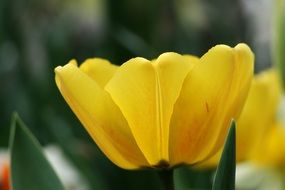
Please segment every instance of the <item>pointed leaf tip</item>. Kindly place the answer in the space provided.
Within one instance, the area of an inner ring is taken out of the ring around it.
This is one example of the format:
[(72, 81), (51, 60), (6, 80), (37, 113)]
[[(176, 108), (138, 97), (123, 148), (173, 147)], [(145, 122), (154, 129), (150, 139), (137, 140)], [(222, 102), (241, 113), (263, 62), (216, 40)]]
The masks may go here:
[(11, 189), (16, 190), (39, 190), (37, 189), (46, 190), (51, 190), (49, 189), (58, 190), (64, 190), (64, 188), (56, 174), (42, 151), (39, 143), (26, 126), (20, 118), (17, 113), (13, 113), (12, 118), (10, 136), (10, 145), (9, 145), (11, 157)]

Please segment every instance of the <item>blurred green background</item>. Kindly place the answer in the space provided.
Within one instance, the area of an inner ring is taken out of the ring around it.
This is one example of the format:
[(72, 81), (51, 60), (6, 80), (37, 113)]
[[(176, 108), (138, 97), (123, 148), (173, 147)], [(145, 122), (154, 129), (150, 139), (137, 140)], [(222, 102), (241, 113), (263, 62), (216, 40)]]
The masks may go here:
[[(77, 59), (79, 63), (90, 57), (103, 57), (119, 65), (133, 57), (140, 56), (151, 59), (166, 51), (173, 51), (183, 54), (203, 55), (208, 49), (217, 44), (225, 44), (233, 46), (240, 42), (246, 42), (254, 50), (256, 57), (256, 72), (261, 70), (271, 65), (272, 27), (272, 2), (264, 0), (234, 0), (230, 1), (222, 0), (135, 0), (93, 0), (0, 0), (0, 7), (0, 118), (0, 147), (6, 148), (8, 144), (10, 118), (13, 111), (17, 111), (43, 146), (51, 144), (56, 144), (61, 147), (67, 157), (78, 169), (87, 182), (91, 189), (159, 189), (158, 179), (153, 171), (127, 171), (120, 169), (114, 165), (104, 156), (93, 142), (65, 102), (56, 87), (54, 80), (54, 68), (59, 65), (63, 65), (73, 58)], [(177, 184), (181, 189), (198, 188), (202, 189), (209, 188), (212, 171), (191, 171), (185, 167), (176, 172)]]

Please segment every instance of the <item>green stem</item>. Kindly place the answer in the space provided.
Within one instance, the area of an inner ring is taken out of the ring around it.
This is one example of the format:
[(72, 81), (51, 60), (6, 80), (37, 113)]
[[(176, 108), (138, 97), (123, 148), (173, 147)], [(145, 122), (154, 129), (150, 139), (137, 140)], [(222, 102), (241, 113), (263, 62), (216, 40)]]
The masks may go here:
[(165, 170), (160, 170), (158, 171), (158, 175), (160, 179), (162, 187), (162, 190), (175, 190), (174, 186), (173, 169), (163, 169)]

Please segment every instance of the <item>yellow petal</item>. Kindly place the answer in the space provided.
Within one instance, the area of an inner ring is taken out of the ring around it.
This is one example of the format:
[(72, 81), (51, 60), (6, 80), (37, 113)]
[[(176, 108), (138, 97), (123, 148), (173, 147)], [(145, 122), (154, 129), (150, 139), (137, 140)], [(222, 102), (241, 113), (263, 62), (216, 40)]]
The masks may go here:
[(216, 168), (220, 161), (223, 149), (223, 145), (219, 150), (218, 152), (217, 152), (208, 159), (199, 163), (196, 165), (195, 164), (195, 168), (199, 169), (203, 169), (201, 170), (208, 168)]
[[(275, 70), (271, 69), (259, 74), (255, 76), (253, 81), (245, 104), (241, 114), (237, 122), (237, 126), (236, 154), (236, 158), (238, 162), (249, 158), (252, 153), (260, 143), (264, 135), (268, 128), (269, 128), (276, 115), (278, 103), (280, 99), (281, 95), (281, 85), (279, 79)], [(220, 151), (197, 167), (205, 168), (210, 167), (215, 167), (219, 162), (222, 151), (221, 147)]]
[(127, 123), (119, 109), (113, 102), (110, 97), (105, 91), (101, 89), (97, 83), (79, 69), (73, 61), (63, 67), (58, 67), (55, 69), (56, 75), (56, 83), (63, 96), (71, 108), (99, 147), (110, 160), (122, 168), (131, 169), (137, 168), (143, 166), (148, 166), (148, 164), (138, 147), (132, 135)]
[(184, 78), (193, 66), (193, 65), (197, 58), (183, 56), (173, 53), (165, 53), (152, 62), (145, 59), (139, 58), (132, 59), (121, 66), (105, 88), (110, 94), (114, 101), (119, 107), (127, 120), (139, 147), (140, 147), (146, 158), (151, 165), (157, 165), (161, 160), (168, 161), (168, 138), (170, 118), (173, 110), (173, 106), (179, 94)]
[(169, 128), (171, 116), (173, 112), (173, 108), (176, 101), (180, 93), (182, 86), (184, 80), (186, 76), (191, 70), (199, 60), (197, 57), (192, 56), (188, 55), (182, 56), (178, 54), (174, 53), (165, 53), (160, 55), (157, 60), (153, 62), (156, 71), (157, 87), (157, 101), (160, 107), (158, 112), (159, 112), (161, 132), (162, 154), (162, 159), (169, 161)]
[(237, 142), (236, 146), (237, 150), (237, 162), (248, 158), (252, 152), (261, 141), (266, 131), (276, 116), (278, 104), (280, 100), (281, 96), (281, 85), (278, 77), (276, 71), (272, 70), (268, 70), (259, 74), (254, 78), (249, 94), (248, 98), (244, 107), (241, 115), (237, 123)]
[(93, 59), (88, 59), (81, 64), (80, 66), (80, 70), (81, 70), (94, 80), (95, 80), (98, 85), (102, 88), (104, 88), (104, 87), (111, 78), (116, 71), (118, 67), (117, 66), (112, 64), (107, 60), (99, 58), (91, 58)]
[(173, 165), (185, 162), (189, 164), (193, 164), (205, 159), (217, 151), (222, 145), (225, 139), (231, 119), (237, 118), (246, 98), (251, 81), (253, 70), (253, 55), (249, 47), (244, 44), (240, 44), (233, 48), (223, 45), (216, 46), (203, 56), (200, 61), (188, 75), (185, 79), (180, 95), (175, 105), (170, 127), (170, 162)]

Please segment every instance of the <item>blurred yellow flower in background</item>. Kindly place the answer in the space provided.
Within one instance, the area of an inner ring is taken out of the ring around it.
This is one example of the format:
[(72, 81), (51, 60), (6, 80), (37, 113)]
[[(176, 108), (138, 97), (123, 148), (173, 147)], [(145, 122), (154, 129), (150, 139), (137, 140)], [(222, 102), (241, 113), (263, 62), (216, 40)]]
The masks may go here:
[(275, 123), (267, 132), (262, 141), (259, 145), (254, 155), (252, 156), (251, 161), (255, 164), (259, 166), (266, 167), (273, 167), (278, 169), (283, 170), (285, 169), (285, 125), (280, 123)]
[(240, 190), (248, 189), (265, 190), (269, 189), (278, 190), (283, 190), (285, 186), (284, 187), (285, 172), (284, 174), (285, 164), (285, 126), (282, 122), (277, 119), (271, 125), (267, 130), (261, 141), (248, 161), (244, 163), (237, 166), (236, 179), (236, 189)]
[[(237, 122), (236, 158), (238, 162), (250, 159), (263, 139), (268, 130), (272, 125), (275, 120), (281, 96), (281, 82), (278, 75), (277, 71), (273, 69), (269, 69), (258, 74), (254, 77), (249, 93), (249, 94), (241, 114)], [(222, 148), (218, 153), (200, 165), (202, 167), (215, 167), (219, 162), (221, 156)]]
[(57, 86), (68, 104), (99, 147), (112, 162), (125, 169), (134, 169), (144, 167), (170, 167), (180, 164), (195, 164), (217, 152), (223, 144), (231, 119), (238, 118), (248, 93), (252, 78), (254, 55), (246, 44), (239, 44), (233, 48), (223, 45), (217, 45), (200, 58), (188, 55), (180, 55), (176, 53), (163, 53), (156, 59), (152, 61), (140, 57), (131, 59), (119, 67), (111, 64), (106, 60), (96, 58), (87, 60), (79, 67), (74, 59), (63, 67), (59, 66), (55, 69)]

